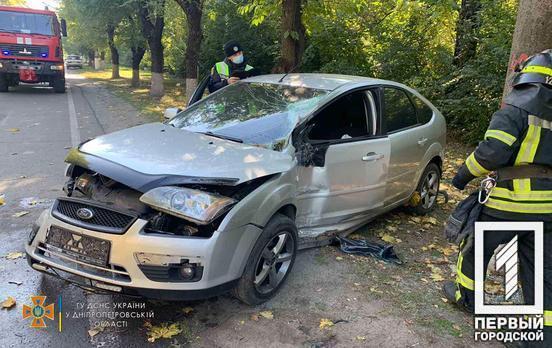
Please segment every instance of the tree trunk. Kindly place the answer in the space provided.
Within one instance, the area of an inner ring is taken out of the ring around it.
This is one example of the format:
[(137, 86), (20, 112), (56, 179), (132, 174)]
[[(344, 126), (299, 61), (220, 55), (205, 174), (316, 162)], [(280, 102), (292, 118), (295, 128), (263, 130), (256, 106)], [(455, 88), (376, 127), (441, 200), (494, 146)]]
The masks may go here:
[(111, 79), (120, 78), (119, 69), (119, 54), (116, 46), (114, 41), (115, 31), (115, 26), (113, 25), (108, 25), (107, 27), (108, 43), (111, 55), (112, 70), (112, 74)]
[(89, 50), (88, 53), (88, 63), (89, 67), (94, 68), (95, 66), (95, 54), (94, 50)]
[(289, 72), (293, 69), (297, 68), (301, 61), (305, 46), (305, 29), (302, 20), (302, 0), (283, 0), (282, 3), (283, 8), (282, 27), (282, 36), (280, 58), (278, 65), (274, 67), (273, 72)]
[(159, 7), (155, 14), (150, 11), (146, 2), (142, 2), (140, 10), (140, 16), (143, 32), (148, 44), (150, 51), (152, 65), (151, 66), (151, 78), (150, 95), (154, 97), (162, 97), (164, 94), (164, 82), (163, 78), (164, 58), (164, 48), (162, 44), (162, 37), (164, 26), (164, 0), (159, 0), (157, 4)]
[(186, 97), (190, 98), (197, 86), (197, 75), (200, 49), (203, 36), (202, 33), (201, 23), (203, 4), (204, 0), (176, 0), (185, 13), (187, 20), (187, 24), (188, 30), (185, 57)]
[(140, 74), (139, 70), (141, 61), (142, 60), (146, 50), (144, 47), (131, 47), (132, 57), (132, 73), (131, 86), (136, 87), (140, 86)]
[(511, 81), (516, 65), (524, 61), (530, 56), (543, 50), (552, 48), (552, 31), (549, 24), (552, 17), (552, 1), (532, 0), (520, 0), (518, 7), (518, 11), (512, 45), (505, 85), (504, 89), (503, 98), (511, 91)]
[(457, 20), (455, 49), (454, 53), (453, 64), (457, 67), (461, 68), (469, 60), (475, 56), (477, 47), (477, 33), (481, 23), (479, 13), (481, 9), (481, 0), (462, 0), (458, 21)]

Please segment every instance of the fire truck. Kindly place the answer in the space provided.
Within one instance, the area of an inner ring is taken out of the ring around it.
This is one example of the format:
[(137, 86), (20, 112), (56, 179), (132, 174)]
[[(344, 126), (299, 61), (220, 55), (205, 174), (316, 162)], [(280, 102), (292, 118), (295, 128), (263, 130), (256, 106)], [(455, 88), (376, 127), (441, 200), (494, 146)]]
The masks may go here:
[(20, 83), (30, 83), (34, 84), (47, 83), (57, 93), (65, 93), (65, 72), (61, 37), (66, 35), (66, 24), (64, 19), (59, 22), (55, 13), (51, 11), (7, 6), (0, 6), (0, 92), (8, 92), (10, 86), (16, 86)]

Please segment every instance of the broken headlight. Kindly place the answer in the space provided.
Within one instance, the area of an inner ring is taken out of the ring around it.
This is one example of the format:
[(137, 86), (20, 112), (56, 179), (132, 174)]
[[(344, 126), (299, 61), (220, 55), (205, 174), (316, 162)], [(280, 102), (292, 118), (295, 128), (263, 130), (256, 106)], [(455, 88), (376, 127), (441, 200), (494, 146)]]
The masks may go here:
[(148, 205), (157, 210), (201, 224), (208, 224), (225, 212), (237, 201), (231, 198), (192, 189), (169, 186), (152, 189), (140, 197), (140, 201)]

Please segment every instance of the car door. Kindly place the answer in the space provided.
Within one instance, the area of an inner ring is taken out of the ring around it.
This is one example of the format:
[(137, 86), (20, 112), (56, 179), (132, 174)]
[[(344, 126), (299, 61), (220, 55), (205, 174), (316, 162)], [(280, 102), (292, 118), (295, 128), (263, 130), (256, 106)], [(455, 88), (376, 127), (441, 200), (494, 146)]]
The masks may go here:
[(307, 125), (308, 133), (307, 140), (313, 147), (326, 149), (322, 165), (298, 167), (298, 215), (296, 221), (300, 230), (319, 227), (328, 227), (376, 214), (377, 210), (383, 206), (385, 191), (385, 182), (390, 152), (390, 145), (388, 137), (376, 135), (376, 106), (372, 93), (363, 89), (341, 97), (326, 107), (309, 121)]
[(379, 91), (384, 94), (382, 98), (383, 104), (383, 109), (382, 118), (383, 128), (389, 138), (391, 151), (387, 181), (386, 201), (386, 205), (393, 204), (408, 198), (411, 194), (416, 184), (417, 174), (422, 159), (429, 145), (427, 137), (425, 135), (426, 131), (420, 124), (417, 119), (416, 110), (409, 97), (403, 89), (392, 86), (385, 86)]

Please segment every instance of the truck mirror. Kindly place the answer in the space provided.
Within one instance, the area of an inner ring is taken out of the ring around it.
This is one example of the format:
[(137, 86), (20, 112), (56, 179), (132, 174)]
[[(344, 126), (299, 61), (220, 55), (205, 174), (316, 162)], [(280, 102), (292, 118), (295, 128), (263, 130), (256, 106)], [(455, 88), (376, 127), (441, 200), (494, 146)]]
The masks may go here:
[(63, 37), (67, 37), (67, 26), (66, 21), (65, 19), (61, 19), (61, 32)]

